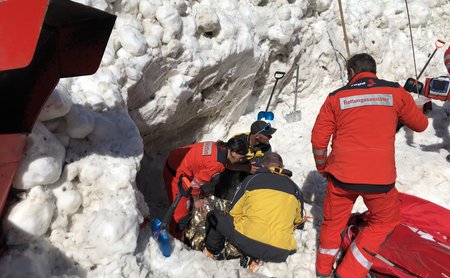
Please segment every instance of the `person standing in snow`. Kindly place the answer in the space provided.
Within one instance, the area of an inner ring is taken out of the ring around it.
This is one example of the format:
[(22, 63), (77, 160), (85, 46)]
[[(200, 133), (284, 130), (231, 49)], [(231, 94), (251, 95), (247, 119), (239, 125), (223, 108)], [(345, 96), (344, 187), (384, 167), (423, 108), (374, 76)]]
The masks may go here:
[[(397, 121), (400, 121), (416, 132), (422, 132), (427, 128), (428, 120), (420, 108), (416, 106), (412, 96), (397, 83), (378, 79), (376, 73), (376, 62), (370, 55), (363, 53), (352, 56), (347, 62), (348, 84), (329, 94), (321, 108), (313, 128), (311, 140), (317, 170), (328, 179), (326, 194), (323, 206), (324, 219), (321, 228), (316, 264), (317, 277), (329, 277), (332, 273), (332, 268), (338, 254), (341, 242), (340, 234), (346, 226), (353, 206), (358, 196), (362, 197), (371, 215), (368, 226), (358, 234), (335, 272), (338, 277), (364, 277), (370, 270), (374, 257), (387, 236), (400, 221), (400, 203), (395, 184), (396, 175), (395, 160), (395, 138)], [(332, 136), (331, 153), (327, 157), (327, 147)]]
[(238, 138), (232, 138), (226, 143), (221, 141), (215, 142), (202, 142), (174, 149), (170, 152), (163, 171), (163, 175), (169, 199), (169, 203), (173, 203), (179, 191), (178, 184), (180, 178), (185, 177), (190, 181), (190, 185), (182, 184), (186, 191), (190, 187), (192, 187), (191, 198), (182, 197), (178, 205), (175, 210), (170, 226), (170, 233), (176, 238), (181, 239), (183, 232), (190, 217), (190, 204), (192, 200), (196, 209), (202, 209), (204, 201), (200, 198), (203, 186), (213, 186), (217, 183), (219, 174), (224, 171), (226, 166), (234, 164), (243, 160), (247, 152), (248, 146), (247, 142)]
[(270, 122), (259, 120), (254, 122), (253, 122), (250, 128), (250, 132), (239, 134), (234, 137), (236, 137), (246, 141), (249, 146), (245, 161), (233, 165), (220, 174), (219, 183), (215, 188), (214, 196), (230, 201), (235, 192), (237, 187), (248, 175), (253, 174), (261, 167), (261, 164), (264, 154), (272, 151), (270, 140), (277, 129), (272, 127)]
[(247, 177), (241, 184), (232, 201), (230, 214), (216, 209), (209, 213), (206, 223), (206, 233), (204, 254), (217, 259), (225, 259), (224, 250), (225, 239), (238, 249), (241, 253), (253, 259), (272, 262), (284, 262), (289, 255), (295, 253), (297, 244), (293, 234), (295, 228), (303, 223), (303, 200), (302, 193), (298, 186), (289, 177), (293, 174), (288, 170), (283, 168), (283, 162), (281, 156), (276, 153), (267, 153), (263, 159), (261, 168), (253, 175)]
[[(444, 63), (448, 72), (449, 76), (450, 74), (450, 45), (446, 51), (445, 50), (444, 57)], [(450, 153), (446, 158), (447, 162), (450, 162)]]
[(449, 74), (450, 74), (450, 45), (446, 51), (445, 50), (444, 57), (444, 63), (446, 67)]

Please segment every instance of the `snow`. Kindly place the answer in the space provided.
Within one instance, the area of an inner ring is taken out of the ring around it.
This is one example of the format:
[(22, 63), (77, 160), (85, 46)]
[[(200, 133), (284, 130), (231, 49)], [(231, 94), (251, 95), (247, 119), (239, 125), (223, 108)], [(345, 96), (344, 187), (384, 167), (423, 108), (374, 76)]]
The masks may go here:
[(41, 111), (38, 121), (46, 121), (57, 118), (62, 117), (69, 112), (72, 105), (72, 102), (70, 98), (68, 90), (64, 86), (58, 85), (57, 86), (49, 97)]
[(13, 187), (20, 189), (28, 189), (40, 185), (51, 184), (57, 181), (61, 173), (66, 150), (59, 140), (41, 123), (38, 121), (34, 127), (33, 132), (27, 139), (27, 147), (13, 182)]
[[(326, 182), (316, 171), (310, 145), (310, 132), (320, 107), (327, 94), (346, 83), (345, 60), (346, 53), (337, 1), (279, 0), (274, 1), (246, 0), (197, 1), (189, 0), (77, 0), (81, 3), (118, 15), (117, 20), (99, 70), (92, 76), (63, 79), (45, 105), (28, 141), (26, 151), (13, 183), (16, 200), (5, 213), (3, 227), (9, 247), (0, 260), (1, 277), (48, 277), (52, 276), (107, 277), (314, 277), (315, 252)], [(203, 140), (224, 140), (237, 133), (248, 131), (258, 112), (264, 110), (275, 82), (273, 73), (284, 70), (287, 74), (278, 83), (270, 108), (275, 114), (274, 126), (278, 129), (271, 141), (274, 150), (281, 154), (288, 169), (294, 171), (293, 180), (304, 190), (307, 214), (314, 217), (302, 231), (295, 232), (299, 250), (284, 263), (266, 263), (256, 274), (240, 268), (236, 260), (221, 262), (214, 261), (176, 241), (174, 253), (168, 258), (162, 257), (148, 227), (138, 228), (145, 216), (161, 216), (168, 206), (162, 179), (162, 166), (171, 148)], [(408, 2), (418, 69), (414, 68), (406, 9), (402, 1), (380, 0), (361, 1), (345, 0), (342, 2), (351, 53), (368, 52), (378, 61), (378, 77), (402, 83), (424, 67), (437, 39), (449, 41), (450, 2), (443, 0), (417, 0)], [(417, 134), (403, 127), (396, 136), (397, 190), (429, 200), (450, 209), (450, 168), (445, 160), (450, 146), (450, 104), (433, 100), (433, 109), (428, 115), (430, 123), (425, 132)], [(435, 77), (446, 73), (442, 49), (437, 51), (423, 77)], [(298, 62), (300, 69), (297, 111), (301, 111), (301, 120), (287, 123), (286, 115), (293, 112), (295, 77)], [(358, 199), (353, 211), (365, 211), (364, 204)]]
[(41, 236), (45, 234), (50, 225), (55, 208), (54, 204), (51, 200), (51, 194), (45, 192), (41, 186), (35, 186), (30, 190), (26, 199), (12, 206), (9, 216), (10, 221), (8, 221), (5, 228), (8, 233), (8, 242), (11, 244), (22, 244), (27, 242), (26, 237), (20, 236), (23, 234), (33, 236)]

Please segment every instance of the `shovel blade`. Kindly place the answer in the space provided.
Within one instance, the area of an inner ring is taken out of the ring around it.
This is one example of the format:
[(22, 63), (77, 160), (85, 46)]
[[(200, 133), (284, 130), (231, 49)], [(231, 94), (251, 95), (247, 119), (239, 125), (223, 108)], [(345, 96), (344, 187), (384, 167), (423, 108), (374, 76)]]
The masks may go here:
[(286, 121), (289, 123), (296, 122), (301, 120), (301, 111), (299, 110), (300, 111), (295, 111), (290, 113), (285, 116)]
[(258, 111), (257, 119), (260, 120), (266, 119), (264, 120), (270, 121), (274, 120), (274, 113), (270, 111), (264, 112), (266, 111), (260, 111), (259, 113)]

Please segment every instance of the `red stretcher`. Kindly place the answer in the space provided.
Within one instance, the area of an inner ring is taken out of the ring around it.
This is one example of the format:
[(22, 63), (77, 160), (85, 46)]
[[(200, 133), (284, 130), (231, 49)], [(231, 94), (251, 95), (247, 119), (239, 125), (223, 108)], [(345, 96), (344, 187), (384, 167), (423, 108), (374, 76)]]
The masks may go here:
[[(393, 277), (407, 278), (414, 277), (450, 277), (450, 210), (423, 199), (408, 194), (400, 193), (402, 219), (400, 223), (382, 245), (379, 252), (376, 256), (371, 269), (370, 274), (374, 277), (382, 278)], [(346, 250), (359, 231), (365, 227), (370, 212), (367, 211), (361, 214), (353, 214), (349, 221), (348, 225), (342, 236), (342, 250)]]

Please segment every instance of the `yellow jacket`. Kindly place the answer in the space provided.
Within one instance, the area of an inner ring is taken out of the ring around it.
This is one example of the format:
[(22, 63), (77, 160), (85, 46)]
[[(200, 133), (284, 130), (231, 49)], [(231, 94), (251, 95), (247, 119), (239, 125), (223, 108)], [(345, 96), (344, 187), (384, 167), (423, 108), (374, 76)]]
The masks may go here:
[(232, 210), (229, 212), (234, 219), (234, 226), (237, 231), (245, 236), (257, 241), (276, 247), (287, 250), (296, 250), (296, 242), (293, 235), (295, 227), (302, 222), (302, 194), (299, 188), (289, 177), (274, 173), (265, 168), (261, 168), (259, 172), (246, 178), (240, 186), (232, 201)]

